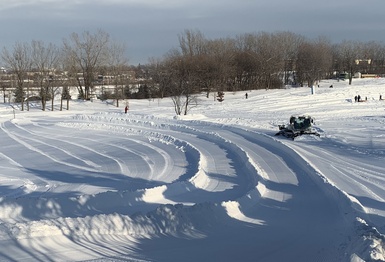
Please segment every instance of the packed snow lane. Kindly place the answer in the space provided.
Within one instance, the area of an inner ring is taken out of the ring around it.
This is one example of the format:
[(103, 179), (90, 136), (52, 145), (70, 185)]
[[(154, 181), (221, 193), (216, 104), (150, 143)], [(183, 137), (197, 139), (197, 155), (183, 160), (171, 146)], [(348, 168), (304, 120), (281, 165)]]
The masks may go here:
[[(384, 173), (385, 167), (383, 155), (379, 150), (374, 150), (370, 154), (365, 150), (355, 145), (349, 145), (345, 143), (331, 142), (329, 137), (321, 140), (307, 139), (298, 140), (294, 143), (289, 141), (285, 143), (292, 148), (304, 158), (316, 169), (331, 183), (338, 185), (338, 188), (349, 195), (357, 204), (357, 210), (361, 212), (363, 217), (380, 231), (385, 233), (385, 209), (384, 207), (385, 197), (383, 185), (385, 181)], [(341, 154), (341, 151), (349, 152), (349, 155)], [(384, 142), (380, 142), (375, 144), (380, 146)], [(367, 157), (368, 153), (371, 157)]]
[[(253, 261), (257, 260), (270, 261), (307, 261), (309, 257), (322, 261), (345, 260), (345, 254), (341, 247), (349, 245), (348, 240), (354, 230), (349, 201), (338, 199), (341, 195), (331, 185), (324, 182), (310, 165), (292, 149), (268, 136), (249, 130), (197, 121), (172, 121), (152, 118), (152, 127), (135, 124), (126, 126), (125, 130), (133, 130), (127, 137), (137, 143), (149, 140), (153, 150), (148, 150), (149, 146), (134, 146), (130, 151), (140, 156), (147, 155), (148, 162), (157, 157), (162, 148), (164, 160), (174, 155), (174, 146), (184, 145), (183, 153), (186, 157), (186, 173), (194, 169), (195, 175), (184, 176), (181, 172), (179, 178), (167, 184), (164, 176), (162, 185), (135, 192), (100, 193), (94, 196), (83, 196), (74, 202), (64, 196), (47, 199), (46, 206), (56, 206), (59, 213), (50, 215), (51, 219), (12, 224), (10, 218), (3, 218), (3, 225), (2, 246), (12, 248), (13, 253), (8, 255), (11, 260), (26, 261), (31, 257), (45, 260), (43, 244), (55, 241), (49, 248), (52, 259), (66, 260), (91, 259), (108, 256), (112, 257), (124, 254), (126, 258), (153, 261), (180, 261), (180, 256), (170, 257), (170, 248), (183, 255), (183, 261), (205, 260), (214, 256), (217, 261)], [(100, 144), (117, 146), (123, 139), (117, 124), (114, 128), (110, 125), (107, 137), (99, 128), (96, 137)], [(30, 205), (34, 203), (40, 206), (43, 202), (22, 198), (14, 201), (7, 199), (3, 204), (23, 207), (23, 213), (30, 212)], [(67, 152), (77, 152), (75, 144), (65, 143), (50, 141), (56, 145), (56, 150), (66, 147)], [(101, 149), (97, 143), (86, 143), (91, 157), (96, 157)], [(169, 161), (158, 161), (153, 174), (166, 169)], [(103, 156), (112, 159), (117, 152), (113, 150), (104, 150)], [(108, 165), (113, 173), (121, 172), (119, 165)], [(112, 208), (118, 213), (112, 214), (111, 207), (94, 201), (113, 203)], [(88, 204), (82, 206), (92, 209), (86, 212), (77, 206), (83, 202)], [(127, 216), (131, 210), (139, 210), (145, 213)], [(87, 124), (80, 127), (87, 130), (96, 126)], [(165, 205), (184, 202), (185, 206)], [(27, 218), (33, 219), (37, 216), (23, 214)], [(78, 129), (80, 125), (73, 125), (73, 129)], [(70, 214), (71, 206), (76, 214)], [(138, 128), (143, 135), (137, 136)], [(81, 159), (88, 159), (86, 153)], [(16, 248), (12, 241), (19, 243)], [(166, 142), (172, 144), (165, 148)], [(124, 203), (122, 198), (131, 204)], [(58, 131), (51, 127), (52, 132)]]
[[(173, 247), (184, 254), (183, 261), (205, 260), (209, 257), (215, 257), (219, 261), (234, 260), (238, 259), (244, 261), (307, 261), (310, 256), (315, 261), (341, 261), (350, 259), (342, 251), (342, 246), (348, 245), (348, 239), (354, 230), (354, 223), (349, 201), (332, 186), (324, 182), (316, 171), (305, 161), (291, 149), (267, 136), (245, 130), (220, 126), (215, 127), (210, 126), (211, 136), (219, 137), (235, 146), (230, 155), (237, 154), (238, 158), (231, 158), (233, 166), (237, 167), (237, 176), (246, 177), (251, 175), (242, 171), (241, 166), (253, 166), (257, 172), (250, 170), (252, 175), (258, 174), (254, 179), (246, 179), (251, 183), (255, 182), (254, 189), (242, 192), (242, 196), (226, 201), (222, 202), (221, 207), (215, 206), (208, 210), (199, 206), (193, 207), (206, 216), (207, 224), (200, 221), (194, 221), (193, 227), (206, 237), (195, 240), (187, 240), (169, 237), (161, 240), (155, 239), (145, 240), (139, 244), (140, 249), (144, 250), (150, 260), (163, 261), (179, 261), (180, 257), (171, 260), (164, 251), (165, 245)], [(194, 126), (193, 130), (205, 130), (205, 124), (200, 127)], [(219, 240), (222, 244), (219, 249), (213, 248)], [(183, 135), (183, 139), (190, 140), (187, 136)], [(185, 211), (191, 216), (191, 211)], [(199, 252), (195, 252), (198, 245)]]

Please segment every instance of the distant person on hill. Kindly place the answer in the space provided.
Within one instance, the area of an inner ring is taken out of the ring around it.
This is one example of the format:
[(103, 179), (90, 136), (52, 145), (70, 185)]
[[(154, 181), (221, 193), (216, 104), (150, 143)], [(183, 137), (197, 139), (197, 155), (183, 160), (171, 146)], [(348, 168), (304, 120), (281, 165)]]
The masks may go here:
[(358, 100), (358, 97), (356, 95), (354, 98), (355, 102), (359, 101)]
[(245, 99), (248, 99), (248, 93), (245, 94)]
[(357, 101), (360, 102), (361, 100), (361, 98), (359, 94), (357, 97)]
[(382, 95), (380, 95), (379, 100), (382, 100)]
[(126, 106), (124, 110), (125, 110), (125, 114), (127, 114), (128, 110), (128, 106)]

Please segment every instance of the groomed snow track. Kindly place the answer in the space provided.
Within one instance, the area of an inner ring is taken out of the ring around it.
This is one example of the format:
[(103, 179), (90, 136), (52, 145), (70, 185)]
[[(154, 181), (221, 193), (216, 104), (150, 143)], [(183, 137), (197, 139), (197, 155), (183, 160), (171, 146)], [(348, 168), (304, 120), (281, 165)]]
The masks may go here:
[[(359, 258), (368, 259), (381, 256), (382, 235), (366, 223), (365, 212), (359, 203), (329, 182), (323, 173), (325, 165), (316, 165), (328, 161), (327, 151), (317, 161), (303, 157), (304, 149), (257, 131), (200, 121), (186, 121), (151, 117), (143, 115), (112, 113), (101, 113), (60, 119), (42, 120), (32, 118), (27, 121), (10, 120), (2, 123), (0, 133), (0, 171), (3, 176), (0, 197), (0, 260), (15, 261), (215, 261), (257, 261), (314, 261), (352, 261)], [(173, 251), (184, 256), (169, 257)], [(374, 249), (372, 243), (379, 243)]]

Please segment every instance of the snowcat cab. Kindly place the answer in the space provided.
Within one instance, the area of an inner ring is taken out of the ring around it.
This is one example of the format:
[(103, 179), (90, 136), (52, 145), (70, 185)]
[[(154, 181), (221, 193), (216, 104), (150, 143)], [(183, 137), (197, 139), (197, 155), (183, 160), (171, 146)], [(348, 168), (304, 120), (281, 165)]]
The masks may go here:
[(304, 115), (302, 116), (291, 116), (288, 125), (279, 125), (279, 129), (280, 131), (275, 135), (282, 135), (286, 137), (291, 138), (294, 140), (295, 137), (302, 135), (314, 135), (319, 136), (321, 135), (317, 133), (312, 126), (314, 124), (314, 120), (313, 118), (309, 116)]

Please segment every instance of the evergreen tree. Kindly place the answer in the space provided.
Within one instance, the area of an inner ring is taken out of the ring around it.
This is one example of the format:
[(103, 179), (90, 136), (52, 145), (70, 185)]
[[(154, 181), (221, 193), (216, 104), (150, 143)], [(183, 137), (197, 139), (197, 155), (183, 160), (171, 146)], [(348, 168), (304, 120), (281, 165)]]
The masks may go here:
[(18, 86), (17, 86), (14, 92), (15, 100), (16, 103), (20, 103), (23, 102), (23, 101), (25, 97), (25, 93), (23, 88)]

